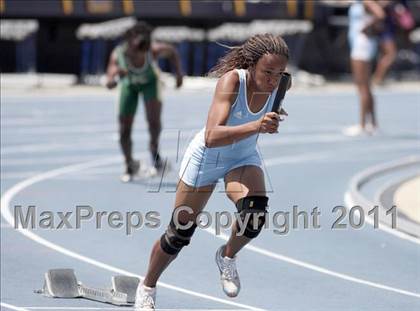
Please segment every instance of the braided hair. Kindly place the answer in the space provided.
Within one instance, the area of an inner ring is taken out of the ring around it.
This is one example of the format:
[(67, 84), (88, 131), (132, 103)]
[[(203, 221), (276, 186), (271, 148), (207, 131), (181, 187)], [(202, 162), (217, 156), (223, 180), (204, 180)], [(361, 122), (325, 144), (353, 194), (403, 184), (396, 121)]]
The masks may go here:
[(246, 69), (255, 65), (264, 54), (274, 54), (283, 56), (289, 59), (289, 54), (288, 47), (284, 40), (280, 36), (276, 36), (267, 33), (265, 34), (258, 34), (251, 37), (241, 46), (233, 47), (229, 47), (230, 51), (226, 55), (219, 59), (217, 63), (210, 71), (208, 76), (216, 77), (220, 77), (224, 74), (234, 69)]

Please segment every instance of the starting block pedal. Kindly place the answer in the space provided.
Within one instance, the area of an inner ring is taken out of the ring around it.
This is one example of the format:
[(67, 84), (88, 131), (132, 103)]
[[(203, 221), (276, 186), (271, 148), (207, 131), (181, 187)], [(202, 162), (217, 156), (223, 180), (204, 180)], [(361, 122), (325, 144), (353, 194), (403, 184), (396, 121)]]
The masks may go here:
[(123, 275), (112, 276), (112, 288), (115, 292), (119, 292), (124, 293), (127, 295), (127, 302), (130, 303), (134, 304), (135, 302), (136, 295), (136, 291), (140, 281), (140, 279), (136, 277), (132, 277)]
[(52, 269), (45, 273), (45, 277), (43, 289), (35, 291), (35, 293), (43, 294), (48, 297), (59, 298), (83, 298), (99, 302), (122, 306), (130, 306), (134, 304), (135, 300), (136, 290), (139, 283), (139, 278), (121, 275), (119, 275), (112, 277), (112, 289), (99, 289), (86, 286), (77, 280), (77, 278), (73, 269)]
[(61, 298), (77, 298), (81, 296), (77, 279), (73, 269), (53, 269), (45, 273), (45, 277), (43, 290), (41, 290), (44, 295), (52, 297)]

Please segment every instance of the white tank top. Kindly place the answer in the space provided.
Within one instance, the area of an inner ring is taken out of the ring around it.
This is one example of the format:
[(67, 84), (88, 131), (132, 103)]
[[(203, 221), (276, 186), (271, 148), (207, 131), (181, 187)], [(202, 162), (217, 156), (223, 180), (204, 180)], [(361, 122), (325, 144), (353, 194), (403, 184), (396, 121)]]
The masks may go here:
[[(236, 99), (231, 108), (226, 125), (229, 126), (236, 126), (258, 120), (265, 114), (271, 111), (277, 90), (276, 89), (271, 93), (263, 107), (259, 111), (255, 113), (250, 110), (247, 99), (246, 81), (247, 73), (246, 69), (237, 69), (240, 83), (238, 94)], [(233, 144), (211, 148), (205, 147), (205, 128), (203, 128), (196, 136), (193, 140), (193, 148), (197, 148), (197, 151), (205, 152), (207, 157), (215, 156), (216, 158), (220, 157), (230, 159), (242, 159), (256, 152), (256, 146), (258, 137), (258, 133), (237, 141)]]
[(351, 37), (356, 35), (362, 31), (364, 27), (366, 27), (369, 23), (373, 21), (374, 17), (365, 10), (362, 0), (358, 0), (351, 5), (348, 12), (349, 18), (349, 34)]

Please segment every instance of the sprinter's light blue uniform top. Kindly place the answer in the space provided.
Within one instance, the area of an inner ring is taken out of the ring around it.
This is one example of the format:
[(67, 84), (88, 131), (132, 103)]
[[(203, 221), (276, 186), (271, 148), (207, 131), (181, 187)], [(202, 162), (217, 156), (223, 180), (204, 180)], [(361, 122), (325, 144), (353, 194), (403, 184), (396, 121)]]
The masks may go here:
[[(213, 184), (220, 178), (222, 178), (231, 170), (235, 168), (248, 165), (252, 165), (261, 167), (261, 160), (257, 148), (258, 133), (225, 146), (209, 148), (205, 146), (205, 128), (203, 128), (194, 138), (189, 145), (182, 162), (179, 174), (182, 180), (187, 184), (191, 186), (198, 187)], [(257, 112), (252, 112), (248, 106), (246, 85), (247, 71), (243, 69), (237, 69), (240, 84), (237, 97), (231, 108), (226, 126), (236, 126), (248, 123), (259, 119), (265, 114), (271, 111), (276, 93), (277, 89), (271, 93), (263, 107)]]
[[(271, 111), (277, 89), (271, 93), (264, 106), (257, 112), (252, 112), (249, 107), (247, 97), (247, 85), (246, 83), (247, 71), (243, 69), (238, 69), (237, 72), (238, 72), (240, 84), (237, 97), (231, 109), (226, 125), (229, 126), (236, 126), (245, 124), (260, 119), (265, 114)], [(257, 133), (245, 138), (237, 141), (233, 144), (214, 148), (207, 148), (209, 153), (217, 154), (217, 153), (226, 158), (241, 158), (250, 154), (256, 150), (257, 139), (259, 134)], [(204, 136), (205, 128), (201, 130), (202, 135), (202, 142), (204, 145)]]

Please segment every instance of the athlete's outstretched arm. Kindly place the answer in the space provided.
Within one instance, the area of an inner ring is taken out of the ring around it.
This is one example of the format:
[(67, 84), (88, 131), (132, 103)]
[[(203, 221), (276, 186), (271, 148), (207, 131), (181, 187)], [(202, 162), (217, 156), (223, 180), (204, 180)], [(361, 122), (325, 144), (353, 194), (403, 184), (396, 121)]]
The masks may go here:
[(111, 54), (110, 58), (108, 63), (106, 76), (107, 78), (106, 86), (110, 89), (114, 88), (117, 84), (117, 80), (116, 79), (117, 77), (121, 77), (127, 74), (127, 72), (118, 66), (117, 55), (116, 51), (114, 50)]
[(183, 82), (183, 73), (179, 54), (175, 47), (173, 45), (159, 42), (154, 42), (151, 46), (152, 53), (155, 58), (161, 57), (168, 58), (171, 64), (175, 69), (176, 78), (177, 80), (176, 85), (178, 89), (182, 84)]
[(232, 144), (236, 141), (243, 139), (257, 133), (273, 133), (277, 132), (279, 121), (279, 115), (274, 112), (270, 112), (264, 115), (261, 119), (240, 125), (236, 126), (228, 126), (226, 125), (232, 105), (236, 99), (239, 87), (239, 77), (236, 71), (230, 71), (219, 79), (216, 88), (212, 104), (211, 105), (206, 126), (205, 137), (205, 143), (207, 147), (215, 147)]

